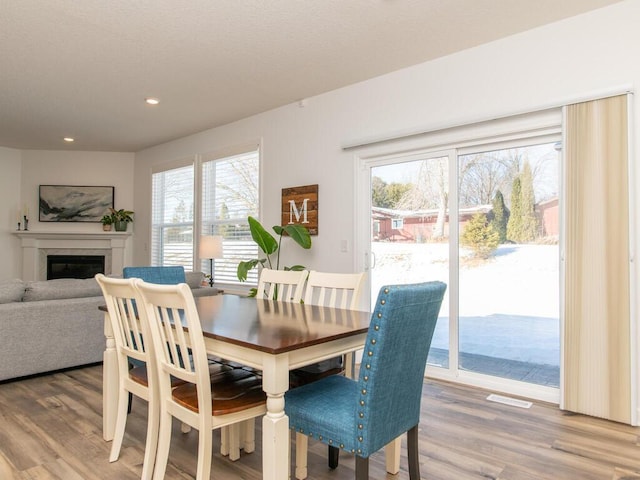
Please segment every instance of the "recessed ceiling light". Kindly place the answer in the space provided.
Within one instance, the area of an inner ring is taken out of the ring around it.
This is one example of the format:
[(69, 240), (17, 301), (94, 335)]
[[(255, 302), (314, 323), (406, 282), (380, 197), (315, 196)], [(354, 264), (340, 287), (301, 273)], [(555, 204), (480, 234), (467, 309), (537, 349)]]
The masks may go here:
[(64, 137), (64, 139), (62, 139), (66, 142), (70, 142), (68, 143), (74, 142), (74, 138), (70, 137)]
[(155, 105), (159, 104), (159, 100), (157, 98), (147, 97), (146, 99), (145, 97), (145, 102), (150, 105)]

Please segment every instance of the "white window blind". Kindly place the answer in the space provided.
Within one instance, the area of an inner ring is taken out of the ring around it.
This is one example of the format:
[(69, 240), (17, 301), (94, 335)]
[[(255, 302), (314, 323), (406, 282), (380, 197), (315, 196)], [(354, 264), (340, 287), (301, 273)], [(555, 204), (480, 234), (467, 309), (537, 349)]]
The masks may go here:
[(194, 193), (194, 170), (193, 161), (187, 165), (152, 173), (152, 225), (151, 264), (158, 266), (184, 266), (185, 270), (193, 271)]
[[(237, 266), (240, 261), (257, 258), (258, 249), (251, 236), (247, 220), (248, 216), (258, 217), (259, 205), (259, 153), (258, 148), (228, 156), (213, 158), (204, 157), (202, 164), (202, 227), (201, 231), (203, 235), (221, 235), (223, 239), (223, 259), (215, 259), (214, 275), (215, 283), (240, 284), (237, 278)], [(257, 270), (255, 269), (249, 273), (246, 284), (257, 286)], [(203, 260), (201, 266), (204, 272), (209, 272), (209, 260)]]

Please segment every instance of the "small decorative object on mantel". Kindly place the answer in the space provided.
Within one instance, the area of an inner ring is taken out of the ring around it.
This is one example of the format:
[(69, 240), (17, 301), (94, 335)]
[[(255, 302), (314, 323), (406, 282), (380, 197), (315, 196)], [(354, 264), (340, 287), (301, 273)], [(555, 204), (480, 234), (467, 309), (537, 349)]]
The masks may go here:
[(127, 225), (129, 222), (133, 222), (133, 218), (134, 212), (132, 211), (122, 209), (116, 210), (113, 208), (109, 208), (110, 213), (111, 211), (112, 222), (115, 228), (115, 231), (123, 232), (127, 230)]
[(286, 188), (282, 188), (282, 210), (281, 225), (300, 225), (306, 227), (310, 235), (318, 235), (318, 184), (305, 186)]
[(24, 231), (28, 231), (29, 211), (28, 207), (25, 203), (24, 209), (22, 210), (18, 209), (17, 214), (17, 227), (16, 231), (20, 231), (21, 230), (21, 226), (22, 224), (23, 228)]
[(103, 230), (106, 231), (112, 231), (113, 219), (112, 215), (104, 215), (101, 220), (101, 222), (103, 226)]

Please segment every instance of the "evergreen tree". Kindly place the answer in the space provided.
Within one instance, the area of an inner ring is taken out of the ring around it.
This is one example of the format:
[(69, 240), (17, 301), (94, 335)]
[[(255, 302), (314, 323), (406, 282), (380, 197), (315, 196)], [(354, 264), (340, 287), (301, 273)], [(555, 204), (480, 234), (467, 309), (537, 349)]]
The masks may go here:
[(509, 219), (507, 225), (507, 239), (517, 243), (521, 242), (522, 234), (522, 220), (521, 197), (521, 180), (519, 175), (513, 181), (511, 196), (511, 209)]
[(533, 186), (533, 178), (529, 162), (527, 160), (524, 164), (521, 176), (521, 184), (520, 201), (522, 221), (521, 222), (521, 232), (520, 243), (533, 242), (538, 236), (538, 220), (535, 214), (535, 196)]
[(495, 195), (492, 202), (492, 208), (493, 216), (490, 223), (499, 234), (500, 243), (504, 243), (507, 238), (507, 225), (509, 218), (509, 212), (504, 202), (504, 198), (502, 193), (499, 189)]
[(476, 213), (467, 224), (461, 237), (461, 244), (471, 249), (476, 257), (486, 259), (495, 251), (498, 246), (500, 241), (499, 234), (496, 230), (493, 225), (489, 223), (485, 215), (481, 213)]

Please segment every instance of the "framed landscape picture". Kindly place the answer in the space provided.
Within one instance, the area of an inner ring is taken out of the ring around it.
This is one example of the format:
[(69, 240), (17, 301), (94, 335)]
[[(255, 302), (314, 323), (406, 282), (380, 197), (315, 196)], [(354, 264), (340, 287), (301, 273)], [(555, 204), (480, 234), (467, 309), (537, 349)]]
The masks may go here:
[(79, 186), (57, 185), (39, 185), (39, 221), (44, 222), (99, 222), (104, 215), (109, 213), (109, 209), (114, 207), (114, 186)]

